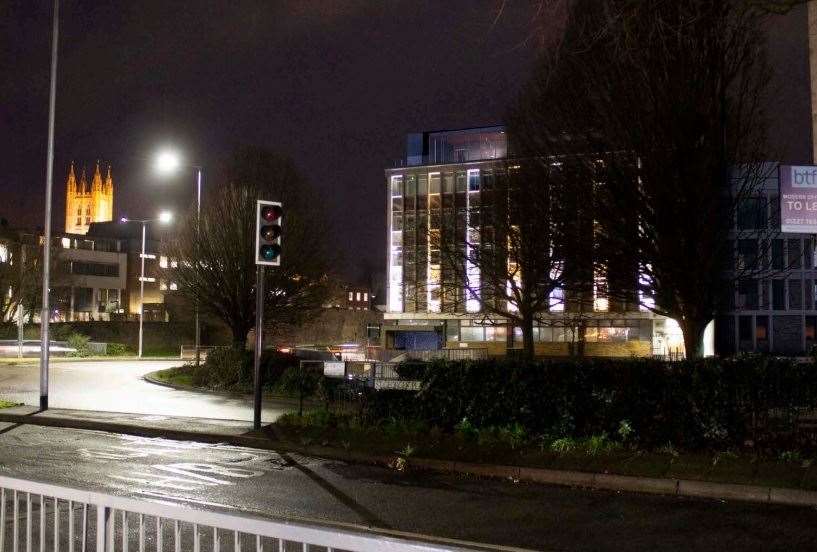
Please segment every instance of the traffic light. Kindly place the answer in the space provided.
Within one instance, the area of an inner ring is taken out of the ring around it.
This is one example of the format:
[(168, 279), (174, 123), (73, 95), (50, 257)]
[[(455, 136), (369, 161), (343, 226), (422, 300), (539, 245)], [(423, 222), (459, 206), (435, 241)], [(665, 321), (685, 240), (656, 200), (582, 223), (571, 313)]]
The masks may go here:
[(258, 265), (281, 266), (282, 226), (283, 210), (280, 202), (257, 200), (256, 230), (256, 258), (255, 263)]

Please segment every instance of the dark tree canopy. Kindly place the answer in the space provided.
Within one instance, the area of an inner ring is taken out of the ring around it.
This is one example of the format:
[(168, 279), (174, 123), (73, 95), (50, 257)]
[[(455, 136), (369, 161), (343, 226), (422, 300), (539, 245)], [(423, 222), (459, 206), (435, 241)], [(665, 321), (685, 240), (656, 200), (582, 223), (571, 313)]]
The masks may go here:
[(289, 159), (259, 147), (245, 147), (236, 151), (225, 171), (225, 182), (216, 188), (203, 207), (198, 232), (195, 212), (190, 213), (171, 246), (171, 254), (179, 260), (178, 269), (179, 291), (193, 301), (197, 301), (203, 310), (220, 319), (231, 329), (235, 348), (244, 348), (247, 335), (254, 325), (256, 272), (255, 257), (255, 208), (257, 199), (281, 201), (284, 206), (282, 263), (280, 267), (268, 267), (265, 271), (265, 324), (272, 325), (294, 323), (312, 314), (320, 308), (326, 296), (326, 280), (331, 258), (326, 248), (325, 218), (321, 216), (321, 205), (309, 183), (303, 179)]
[[(637, 285), (647, 307), (678, 320), (683, 330), (688, 356), (700, 355), (704, 326), (713, 319), (734, 280), (745, 275), (729, 262), (734, 256), (730, 234), (738, 205), (757, 194), (769, 172), (765, 116), (761, 108), (769, 77), (762, 24), (770, 6), (738, 0), (576, 0), (570, 3), (563, 40), (542, 57), (537, 73), (510, 115), (510, 133), (519, 156), (562, 160), (571, 166), (565, 186), (572, 187), (583, 201), (575, 205), (578, 220), (592, 220), (590, 231), (592, 273), (608, 273), (611, 294)], [(752, 229), (755, 238), (763, 238), (761, 229)], [(761, 266), (742, 267), (743, 272)]]

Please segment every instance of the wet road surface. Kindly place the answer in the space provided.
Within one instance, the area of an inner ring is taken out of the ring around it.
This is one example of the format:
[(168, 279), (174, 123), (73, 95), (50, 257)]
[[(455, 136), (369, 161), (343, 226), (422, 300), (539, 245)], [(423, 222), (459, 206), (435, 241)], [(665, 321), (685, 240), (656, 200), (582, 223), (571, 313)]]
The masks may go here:
[(202, 507), (236, 509), (273, 517), (284, 516), (359, 524), (437, 536), (540, 550), (811, 550), (817, 548), (817, 511), (812, 509), (606, 492), (421, 473), (402, 474), (383, 468), (349, 465), (338, 462), (240, 447), (152, 439), (89, 431), (0, 424), (0, 474), (129, 496), (165, 500)]
[[(117, 412), (126, 412), (153, 415), (217, 418), (235, 420), (252, 420), (252, 398), (178, 390), (150, 383), (142, 378), (147, 373), (180, 365), (181, 360), (161, 361), (129, 361), (84, 361), (52, 363), (50, 367), (49, 388), (49, 406), (55, 408)], [(0, 398), (29, 405), (39, 405), (39, 367), (35, 364), (0, 366)], [(271, 401), (265, 401), (262, 420), (270, 422), (292, 407), (288, 404)]]

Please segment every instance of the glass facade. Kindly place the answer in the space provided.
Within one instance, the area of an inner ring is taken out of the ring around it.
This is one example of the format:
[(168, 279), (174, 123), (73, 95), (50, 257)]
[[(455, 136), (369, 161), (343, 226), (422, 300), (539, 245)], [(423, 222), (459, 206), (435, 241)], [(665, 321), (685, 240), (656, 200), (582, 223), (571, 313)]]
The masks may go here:
[[(508, 301), (508, 309), (513, 310), (512, 301), (502, 298), (502, 293), (485, 286), (477, 257), (489, 253), (493, 256), (498, 243), (493, 218), (507, 197), (499, 192), (506, 169), (507, 141), (503, 128), (428, 133), (410, 136), (406, 166), (387, 171), (388, 258), (386, 330), (384, 336), (386, 346), (396, 346), (398, 335), (414, 333), (417, 326), (433, 327), (443, 346), (455, 347), (481, 343), (519, 347), (523, 336), (520, 328), (510, 328), (507, 321), (483, 308), (490, 301)], [(589, 343), (637, 343), (638, 347), (625, 350), (649, 351), (653, 333), (652, 312), (639, 312), (634, 301), (611, 301), (607, 274), (594, 274), (580, 303), (587, 312), (577, 310), (576, 292), (567, 293), (561, 288), (554, 289), (534, 331), (536, 343), (571, 343), (581, 339)], [(521, 286), (522, 278), (508, 243), (508, 287)], [(552, 277), (558, 279), (565, 266), (553, 267)], [(633, 289), (638, 274), (632, 270)], [(631, 320), (625, 316), (642, 317)]]

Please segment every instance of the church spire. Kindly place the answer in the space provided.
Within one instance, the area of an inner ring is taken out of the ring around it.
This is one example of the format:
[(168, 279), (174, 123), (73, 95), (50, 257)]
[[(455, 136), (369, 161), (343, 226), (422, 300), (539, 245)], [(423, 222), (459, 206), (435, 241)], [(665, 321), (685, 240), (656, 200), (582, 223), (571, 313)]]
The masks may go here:
[(103, 192), (106, 194), (111, 194), (113, 189), (113, 183), (112, 178), (111, 165), (109, 164), (107, 168), (107, 172), (104, 184)]
[(83, 167), (81, 172), (79, 194), (85, 194), (87, 191), (87, 186), (86, 169), (83, 165)]
[(68, 175), (66, 187), (68, 193), (76, 193), (77, 184), (76, 179), (73, 160), (70, 164), (69, 174)]
[(93, 177), (91, 191), (94, 192), (102, 192), (102, 180), (100, 171), (99, 160), (97, 160), (95, 168), (94, 176)]

